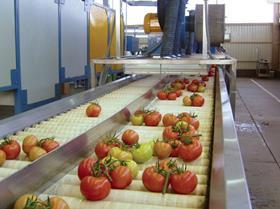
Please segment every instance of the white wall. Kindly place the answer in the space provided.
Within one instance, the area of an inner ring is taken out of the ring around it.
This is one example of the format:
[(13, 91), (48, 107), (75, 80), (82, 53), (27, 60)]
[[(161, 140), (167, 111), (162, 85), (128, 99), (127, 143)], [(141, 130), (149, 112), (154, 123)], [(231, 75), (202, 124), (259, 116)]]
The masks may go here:
[(238, 60), (238, 69), (256, 69), (256, 63), (257, 55), (256, 50), (258, 47), (260, 54), (260, 58), (267, 59), (271, 61), (272, 55), (272, 24), (268, 24), (262, 23), (264, 24), (226, 24), (226, 32), (231, 34), (231, 39), (229, 43), (224, 43), (223, 46), (226, 49), (227, 53), (234, 57)]

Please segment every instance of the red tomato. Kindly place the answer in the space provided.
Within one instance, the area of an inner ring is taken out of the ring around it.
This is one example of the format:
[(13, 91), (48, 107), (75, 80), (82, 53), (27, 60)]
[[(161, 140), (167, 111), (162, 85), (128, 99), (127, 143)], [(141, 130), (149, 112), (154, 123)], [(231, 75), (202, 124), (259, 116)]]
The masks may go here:
[(165, 176), (157, 172), (155, 166), (153, 166), (145, 169), (142, 176), (142, 181), (146, 189), (152, 192), (162, 192), (164, 188), (165, 178)]
[(130, 185), (133, 179), (132, 174), (129, 168), (125, 166), (119, 166), (113, 170), (110, 174), (110, 175), (112, 179), (111, 183), (112, 187), (112, 188), (119, 189), (123, 189)]
[(111, 147), (105, 143), (103, 142), (99, 142), (95, 147), (95, 153), (98, 158), (101, 159), (107, 156), (109, 151), (110, 151)]
[(81, 180), (87, 176), (91, 176), (92, 174), (92, 169), (93, 165), (97, 162), (97, 160), (91, 157), (89, 157), (85, 159), (80, 162), (78, 168), (78, 176), (80, 180)]
[(154, 154), (160, 159), (168, 158), (170, 155), (172, 151), (172, 148), (170, 144), (163, 142), (157, 141), (154, 146)]
[(189, 84), (190, 81), (188, 80), (190, 79), (184, 78), (183, 80), (185, 84)]
[(198, 88), (198, 85), (191, 83), (193, 84), (189, 84), (187, 87), (187, 90), (191, 92), (197, 92)]
[(187, 162), (190, 162), (197, 159), (201, 154), (202, 152), (202, 146), (199, 140), (185, 140), (181, 146), (180, 145), (179, 153), (179, 157), (183, 160)]
[(162, 135), (163, 137), (163, 139), (168, 140), (173, 140), (178, 139), (179, 135), (179, 133), (174, 131), (173, 130), (172, 126), (167, 126), (169, 127), (165, 127)]
[(59, 148), (59, 143), (53, 139), (43, 139), (41, 143), (41, 147), (48, 152), (49, 152), (57, 148), (58, 146)]
[(5, 139), (7, 140), (3, 140), (5, 141), (1, 143), (0, 148), (2, 150), (6, 153), (6, 159), (9, 160), (16, 159), (19, 155), (21, 150), (20, 145), (15, 139)]
[(163, 91), (159, 91), (157, 94), (158, 99), (162, 100), (166, 100), (167, 98), (167, 93)]
[(188, 194), (192, 193), (195, 189), (197, 185), (198, 182), (196, 174), (190, 171), (186, 171), (182, 173), (172, 174), (170, 178), (170, 183), (172, 188), (176, 193), (181, 194)]
[(178, 157), (179, 155), (179, 149), (182, 144), (183, 143), (179, 140), (170, 140), (168, 143), (171, 145), (172, 149), (170, 156), (171, 157)]
[(193, 79), (191, 83), (197, 85), (199, 84), (199, 80), (198, 79), (194, 79), (194, 81)]
[(101, 111), (101, 107), (100, 105), (96, 103), (93, 103), (89, 105), (86, 110), (86, 115), (89, 117), (98, 117)]
[(168, 100), (176, 100), (177, 98), (177, 97), (176, 93), (169, 93), (168, 96)]
[(138, 143), (139, 139), (139, 137), (138, 133), (133, 130), (129, 129), (127, 130), (123, 133), (122, 138), (123, 142), (128, 145), (132, 145)]
[(209, 77), (207, 75), (203, 75), (202, 77), (201, 75), (202, 81), (209, 81)]
[(192, 102), (192, 106), (200, 107), (203, 106), (204, 102), (204, 99), (201, 95), (197, 94), (193, 94), (191, 97)]
[(107, 178), (102, 176), (100, 177), (86, 176), (88, 177), (83, 178), (80, 184), (80, 190), (83, 195), (87, 200), (91, 200), (95, 201), (104, 199), (105, 198), (109, 195), (111, 189), (111, 185), (108, 179)]
[(158, 126), (159, 122), (160, 124), (161, 118), (161, 114), (157, 112), (149, 112), (151, 113), (147, 113), (144, 117), (144, 121), (147, 126)]
[(190, 123), (193, 127), (194, 126), (195, 129), (197, 130), (199, 128), (200, 124), (199, 120), (195, 118), (191, 118)]
[(185, 88), (185, 84), (184, 84), (180, 82), (175, 82), (171, 83), (171, 86), (177, 89), (179, 89), (183, 90)]
[(180, 90), (176, 90), (175, 92), (177, 97), (180, 97), (182, 95), (182, 91)]
[(171, 126), (175, 125), (178, 120), (178, 119), (174, 114), (170, 114), (169, 113), (165, 114), (162, 120), (164, 126)]

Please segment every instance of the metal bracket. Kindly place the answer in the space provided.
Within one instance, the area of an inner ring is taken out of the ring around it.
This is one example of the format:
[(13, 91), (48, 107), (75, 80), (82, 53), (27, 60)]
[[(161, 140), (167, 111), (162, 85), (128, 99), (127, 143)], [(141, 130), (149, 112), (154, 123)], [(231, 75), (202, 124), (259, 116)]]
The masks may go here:
[(56, 0), (54, 1), (57, 5), (58, 4), (62, 5), (65, 4), (65, 0)]

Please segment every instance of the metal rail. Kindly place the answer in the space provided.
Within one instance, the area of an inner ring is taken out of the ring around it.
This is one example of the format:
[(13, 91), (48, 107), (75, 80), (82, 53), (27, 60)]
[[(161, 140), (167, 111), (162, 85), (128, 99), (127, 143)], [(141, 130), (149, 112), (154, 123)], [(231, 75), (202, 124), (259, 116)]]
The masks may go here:
[[(20, 195), (27, 193), (43, 192), (47, 188), (55, 181), (65, 175), (78, 164), (80, 158), (86, 156), (92, 149), (99, 139), (105, 136), (109, 133), (115, 132), (127, 124), (131, 112), (135, 112), (136, 110), (145, 106), (153, 99), (155, 98), (155, 91), (160, 88), (166, 85), (169, 80), (169, 77), (166, 78), (160, 81), (154, 86), (140, 97), (118, 112), (106, 120), (77, 137), (71, 140), (57, 149), (51, 152), (15, 173), (0, 182), (0, 209), (5, 209), (10, 207)], [(38, 107), (30, 116), (24, 115), (28, 122), (35, 119), (34, 115), (39, 109)], [(107, 88), (103, 87), (101, 92), (104, 94), (107, 92)], [(53, 110), (53, 114), (57, 113), (60, 109)], [(75, 99), (81, 98), (85, 98), (80, 96)], [(81, 94), (85, 94), (89, 93), (87, 92)], [(53, 104), (59, 103), (58, 101)]]

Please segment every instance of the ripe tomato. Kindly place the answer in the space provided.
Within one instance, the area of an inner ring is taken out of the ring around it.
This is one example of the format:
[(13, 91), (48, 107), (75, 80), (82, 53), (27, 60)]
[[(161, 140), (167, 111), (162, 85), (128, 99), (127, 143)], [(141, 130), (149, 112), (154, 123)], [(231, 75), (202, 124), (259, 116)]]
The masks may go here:
[(107, 178), (102, 176), (100, 177), (86, 176), (88, 177), (83, 178), (80, 184), (80, 190), (83, 195), (86, 199), (95, 201), (104, 199), (105, 198), (109, 195), (111, 188), (111, 184)]
[(28, 155), (32, 147), (37, 145), (38, 143), (38, 138), (34, 135), (29, 135), (25, 137), (22, 144), (22, 148), (24, 152)]
[(6, 153), (2, 150), (0, 150), (0, 166), (1, 166), (5, 163), (6, 159)]
[[(37, 198), (39, 197), (33, 194), (26, 194), (21, 196), (16, 200), (16, 201), (14, 205), (13, 209), (25, 209), (26, 207), (28, 202), (30, 206), (31, 202), (34, 205), (38, 205), (38, 206), (40, 205), (35, 203), (38, 202), (43, 202)], [(36, 208), (38, 207), (33, 207)]]
[(191, 83), (193, 84), (189, 84), (187, 87), (187, 90), (191, 92), (197, 92), (198, 88), (198, 85)]
[(154, 154), (160, 159), (168, 158), (170, 155), (172, 151), (172, 146), (171, 148), (170, 144), (164, 142), (158, 141), (157, 141), (154, 146)]
[(167, 126), (169, 127), (165, 127), (162, 135), (163, 139), (168, 140), (173, 140), (178, 139), (179, 135), (179, 133), (174, 131), (173, 130), (172, 126)]
[(136, 131), (129, 129), (127, 130), (123, 133), (122, 138), (123, 142), (128, 145), (133, 145), (137, 143), (138, 143), (139, 137), (138, 133)]
[(49, 152), (57, 148), (58, 146), (59, 148), (59, 143), (52, 138), (47, 138), (49, 139), (42, 139), (40, 143), (42, 148), (48, 152)]
[(192, 80), (191, 84), (199, 85), (197, 84), (199, 84), (199, 80), (197, 79), (193, 79), (195, 80)]
[(182, 95), (182, 91), (180, 90), (176, 90), (175, 92), (177, 97), (180, 97)]
[(171, 126), (175, 125), (178, 120), (178, 118), (173, 114), (168, 113), (166, 114), (165, 114), (162, 120), (164, 126)]
[(185, 84), (189, 84), (190, 81), (188, 80), (190, 79), (184, 78), (183, 80)]
[(191, 97), (192, 102), (192, 106), (200, 107), (203, 106), (204, 102), (204, 99), (201, 95), (197, 94), (193, 94)]
[(178, 94), (174, 93), (170, 92), (172, 93), (168, 93), (168, 100), (176, 100), (177, 99), (177, 95)]
[(78, 168), (78, 176), (81, 181), (84, 177), (88, 176), (91, 176), (92, 174), (92, 169), (93, 165), (97, 162), (97, 160), (91, 157), (89, 157), (85, 159), (80, 162)]
[(16, 159), (19, 155), (21, 150), (20, 145), (15, 139), (6, 139), (1, 143), (0, 148), (1, 149), (6, 153), (6, 158), (7, 160), (11, 160)]
[(177, 89), (179, 89), (183, 90), (185, 87), (185, 85), (183, 83), (179, 82), (173, 82), (172, 81), (171, 86)]
[(159, 91), (157, 94), (158, 99), (162, 100), (166, 100), (167, 98), (167, 93), (163, 91)]
[(165, 159), (165, 160), (160, 161), (159, 166), (160, 168), (165, 170), (166, 171), (170, 172), (175, 170), (178, 166), (176, 160), (169, 159)]
[(161, 114), (157, 112), (153, 111), (155, 112), (150, 112), (145, 115), (144, 118), (145, 125), (150, 126), (158, 126), (159, 122), (160, 124), (161, 118)]
[(168, 143), (171, 145), (172, 149), (170, 156), (171, 157), (178, 157), (179, 155), (179, 149), (182, 144), (183, 143), (179, 140), (170, 140)]
[(180, 145), (179, 153), (179, 157), (183, 160), (187, 162), (190, 162), (197, 159), (201, 154), (202, 152), (202, 146), (198, 139), (197, 141), (196, 139), (194, 140), (185, 140), (181, 146)]
[(101, 159), (107, 156), (109, 151), (110, 151), (111, 147), (105, 143), (103, 142), (99, 142), (95, 147), (95, 153), (98, 158)]
[[(66, 202), (66, 201), (59, 197), (54, 196), (54, 197), (49, 198), (49, 205), (51, 209), (70, 209), (70, 208)], [(48, 204), (48, 201), (45, 202)]]
[(201, 75), (202, 81), (209, 81), (209, 77), (207, 75), (203, 75), (202, 77)]
[(152, 192), (162, 192), (164, 188), (165, 180), (165, 176), (161, 174), (156, 171), (156, 167), (155, 166), (151, 166), (151, 167), (146, 168), (143, 173), (142, 177), (142, 181), (146, 189)]
[(192, 104), (192, 102), (189, 96), (185, 96), (183, 99), (183, 102), (184, 106), (191, 106)]
[(133, 179), (132, 174), (129, 168), (125, 166), (119, 166), (114, 169), (114, 170), (110, 172), (110, 175), (112, 179), (111, 184), (112, 188), (119, 189), (123, 189), (130, 185)]
[(198, 129), (200, 125), (200, 124), (199, 120), (194, 117), (191, 117), (190, 122), (191, 125), (194, 126), (194, 127), (197, 131)]
[(137, 126), (141, 126), (143, 124), (144, 120), (144, 116), (141, 114), (133, 114), (130, 118), (130, 120), (132, 124), (132, 125)]
[(170, 179), (170, 183), (172, 188), (176, 193), (181, 194), (189, 194), (194, 191), (194, 190), (196, 187), (198, 182), (196, 174), (190, 171), (185, 171), (182, 173), (176, 173), (171, 175)]
[(101, 107), (100, 105), (96, 103), (93, 103), (89, 105), (86, 110), (86, 115), (89, 117), (98, 117), (101, 111)]
[(33, 161), (39, 158), (47, 153), (46, 150), (45, 150), (42, 148), (38, 146), (33, 146), (35, 147), (32, 147), (28, 155), (28, 158), (32, 161)]

